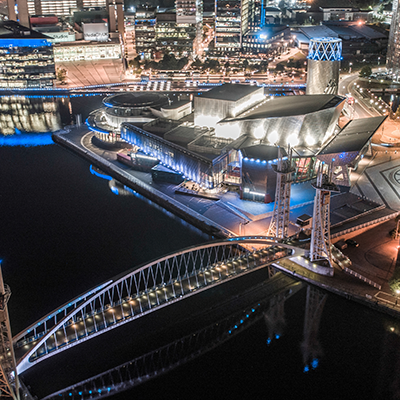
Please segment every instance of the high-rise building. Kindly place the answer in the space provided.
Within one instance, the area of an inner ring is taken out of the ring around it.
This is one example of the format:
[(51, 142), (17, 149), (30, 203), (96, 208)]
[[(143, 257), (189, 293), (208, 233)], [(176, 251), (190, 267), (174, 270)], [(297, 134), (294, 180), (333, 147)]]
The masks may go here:
[(135, 28), (135, 33), (136, 53), (145, 59), (150, 59), (154, 57), (156, 38), (155, 28), (156, 24), (156, 7), (147, 7), (142, 8), (138, 7), (136, 11)]
[(246, 34), (250, 27), (250, 23), (254, 18), (254, 9), (253, 0), (215, 0), (215, 46), (217, 50), (220, 50), (232, 52), (239, 51), (242, 45), (242, 38), (244, 34)]
[(156, 17), (157, 20), (156, 25), (156, 51), (160, 53), (164, 51), (172, 52), (178, 58), (183, 56), (188, 57), (195, 54), (197, 33), (197, 24), (187, 23), (177, 23), (178, 14), (171, 12), (172, 13), (158, 13)]
[(184, 27), (189, 27), (189, 31), (191, 28), (188, 24), (192, 25), (195, 29), (195, 38), (193, 44), (193, 50), (196, 55), (201, 51), (200, 47), (202, 39), (203, 21), (203, 0), (175, 0), (176, 14), (176, 23)]
[(0, 24), (0, 87), (5, 88), (36, 88), (51, 87), (55, 78), (55, 69), (53, 49), (52, 43), (48, 40), (49, 38), (41, 33), (32, 30), (21, 25), (14, 21), (7, 21)]
[(7, 0), (8, 17), (9, 19), (10, 20), (19, 22), (22, 26), (29, 27), (29, 15), (27, 3), (27, 0)]
[(111, 0), (7, 0), (9, 19), (17, 21), (25, 26), (29, 26), (29, 15), (55, 14), (60, 17), (72, 15), (72, 12), (79, 9), (99, 7), (104, 8), (115, 2)]
[(400, 73), (400, 5), (400, 0), (393, 0), (393, 13), (392, 20), (389, 37), (387, 57), (387, 67), (388, 71), (394, 75), (398, 80)]

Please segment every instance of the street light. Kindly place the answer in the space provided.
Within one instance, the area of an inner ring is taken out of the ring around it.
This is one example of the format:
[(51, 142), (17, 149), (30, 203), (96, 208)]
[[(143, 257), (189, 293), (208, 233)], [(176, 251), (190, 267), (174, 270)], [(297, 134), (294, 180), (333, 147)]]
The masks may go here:
[(351, 70), (352, 64), (350, 61), (349, 66), (349, 74), (351, 74)]

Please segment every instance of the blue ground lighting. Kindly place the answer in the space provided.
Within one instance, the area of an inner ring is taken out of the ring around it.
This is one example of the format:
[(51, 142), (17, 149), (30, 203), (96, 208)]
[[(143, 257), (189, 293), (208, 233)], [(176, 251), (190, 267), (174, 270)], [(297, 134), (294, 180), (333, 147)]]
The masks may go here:
[(0, 146), (3, 147), (8, 147), (6, 146), (13, 147), (17, 146), (26, 147), (31, 147), (51, 145), (54, 144), (51, 133), (18, 133), (15, 135), (5, 135), (7, 136), (0, 135)]

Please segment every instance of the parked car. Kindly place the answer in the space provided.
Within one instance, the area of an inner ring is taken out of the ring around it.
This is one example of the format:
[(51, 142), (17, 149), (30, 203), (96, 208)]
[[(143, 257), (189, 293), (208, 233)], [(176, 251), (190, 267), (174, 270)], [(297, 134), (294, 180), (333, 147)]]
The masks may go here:
[(359, 243), (352, 239), (347, 239), (346, 242), (349, 246), (358, 247), (359, 245)]

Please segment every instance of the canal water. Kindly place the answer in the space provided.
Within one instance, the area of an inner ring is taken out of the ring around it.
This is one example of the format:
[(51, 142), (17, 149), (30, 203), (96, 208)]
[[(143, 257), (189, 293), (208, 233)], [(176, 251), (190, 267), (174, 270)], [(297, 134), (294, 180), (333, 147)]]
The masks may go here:
[[(75, 105), (80, 111), (91, 108), (91, 101), (99, 103), (99, 98), (54, 100), (60, 104), (43, 121), (38, 114), (33, 120), (42, 128), (37, 132), (28, 128), (10, 130), (10, 118), (3, 126), (0, 151), (0, 252), (4, 281), (11, 286), (12, 295), (8, 305), (14, 335), (45, 314), (71, 298), (128, 269), (173, 251), (210, 240), (208, 236), (140, 196), (118, 194), (112, 190), (113, 182), (92, 174), (89, 163), (56, 145), (34, 139), (47, 134), (42, 129), (57, 129), (73, 117)], [(280, 311), (280, 333), (270, 337), (270, 325), (266, 316), (214, 349), (169, 372), (127, 391), (114, 395), (113, 399), (149, 398), (178, 399), (282, 399), (297, 398), (320, 399), (392, 399), (400, 397), (400, 329), (398, 321), (336, 296), (319, 293), (316, 298), (321, 302), (320, 313), (306, 325), (307, 286), (286, 300)], [(95, 373), (127, 361), (123, 356), (128, 346), (137, 357), (140, 352), (161, 346), (186, 334), (189, 328), (182, 317), (183, 313), (194, 316), (190, 323), (197, 330), (196, 316), (214, 312), (208, 306), (200, 313), (203, 304), (194, 300), (175, 311), (167, 309), (139, 323), (126, 324), (115, 348), (108, 343), (94, 341), (92, 346), (79, 351), (79, 346), (71, 353), (74, 360), (60, 358), (22, 377), (39, 398), (63, 384), (70, 384), (85, 378), (92, 366)], [(247, 280), (246, 291), (266, 278), (258, 274), (252, 281)], [(40, 114), (45, 106), (36, 97), (29, 105), (38, 101)], [(9, 110), (23, 109), (10, 100)], [(220, 285), (217, 292), (223, 296), (224, 285)], [(236, 290), (240, 293), (243, 284), (237, 283)], [(74, 362), (86, 369), (73, 368)], [(101, 352), (106, 359), (97, 358)], [(306, 347), (305, 337), (310, 338)], [(240, 297), (236, 301), (241, 308)]]

